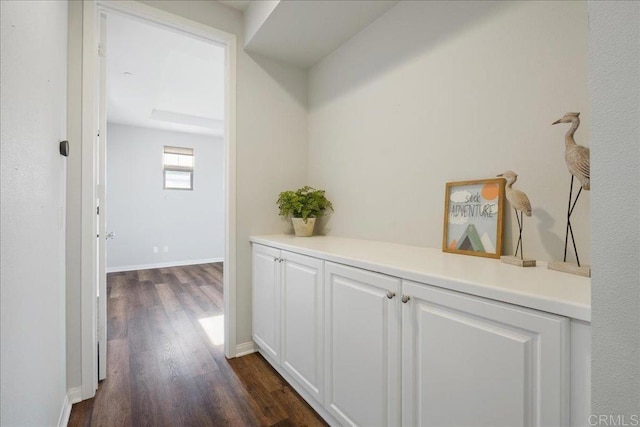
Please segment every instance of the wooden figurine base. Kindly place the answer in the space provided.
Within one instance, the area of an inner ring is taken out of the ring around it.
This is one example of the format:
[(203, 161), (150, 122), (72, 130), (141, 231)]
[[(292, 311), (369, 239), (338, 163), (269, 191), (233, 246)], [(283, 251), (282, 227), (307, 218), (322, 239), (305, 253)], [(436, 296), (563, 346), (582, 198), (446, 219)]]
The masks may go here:
[(524, 267), (535, 267), (536, 265), (536, 260), (534, 259), (520, 259), (519, 257), (511, 256), (501, 256), (501, 262), (504, 263), (517, 266)]
[(587, 277), (591, 277), (591, 270), (590, 265), (585, 265), (579, 266), (575, 263), (571, 263), (558, 261), (553, 261), (548, 263), (548, 269), (564, 272), (571, 274)]

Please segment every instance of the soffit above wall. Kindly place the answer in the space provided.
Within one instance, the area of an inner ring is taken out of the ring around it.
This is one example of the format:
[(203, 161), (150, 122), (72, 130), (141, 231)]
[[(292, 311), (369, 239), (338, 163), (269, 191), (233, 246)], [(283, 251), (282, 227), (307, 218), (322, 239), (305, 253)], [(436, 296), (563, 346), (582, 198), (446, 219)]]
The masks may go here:
[(245, 12), (245, 23), (246, 31), (245, 50), (271, 57), (305, 68), (312, 66), (328, 55), (395, 5), (399, 0), (360, 0), (356, 1), (306, 0), (289, 0), (271, 1), (250, 1)]
[(220, 2), (232, 7), (236, 9), (241, 11), (245, 11), (248, 7), (251, 2), (249, 1), (251, 0), (220, 0)]

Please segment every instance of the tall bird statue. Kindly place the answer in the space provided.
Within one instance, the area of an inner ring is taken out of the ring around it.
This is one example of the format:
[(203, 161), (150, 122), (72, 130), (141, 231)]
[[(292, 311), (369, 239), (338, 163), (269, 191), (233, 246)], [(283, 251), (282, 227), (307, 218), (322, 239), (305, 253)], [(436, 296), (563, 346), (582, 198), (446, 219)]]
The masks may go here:
[[(518, 222), (519, 235), (514, 257), (517, 257), (519, 249), (520, 251), (520, 256), (518, 265), (525, 266), (536, 266), (535, 260), (525, 260), (523, 254), (523, 247), (522, 234), (524, 222), (523, 221), (523, 214), (531, 218), (531, 204), (527, 195), (523, 192), (512, 187), (517, 180), (518, 176), (515, 172), (509, 170), (496, 176), (503, 177), (506, 181), (506, 187), (505, 191), (506, 197), (514, 210), (517, 222)], [(512, 257), (506, 257), (502, 260), (510, 263), (514, 263), (513, 260), (507, 259)], [(521, 215), (517, 215), (519, 211)]]
[[(565, 159), (568, 169), (571, 174), (571, 180), (567, 216), (567, 224), (565, 237), (564, 262), (566, 262), (567, 256), (568, 235), (571, 234), (572, 241), (578, 267), (580, 267), (580, 263), (578, 255), (570, 219), (573, 210), (583, 189), (589, 192), (590, 188), (590, 149), (575, 143), (574, 135), (580, 124), (579, 112), (570, 112), (565, 114), (562, 118), (552, 123), (552, 125), (563, 123), (572, 123), (565, 136)], [(574, 177), (578, 179), (581, 185), (575, 198), (572, 200)]]
[(565, 114), (562, 118), (552, 123), (552, 125), (563, 123), (572, 123), (565, 136), (565, 159), (569, 172), (579, 180), (581, 184), (581, 188), (585, 190), (590, 190), (590, 149), (586, 147), (576, 144), (574, 139), (574, 135), (580, 124), (579, 112), (571, 112)]

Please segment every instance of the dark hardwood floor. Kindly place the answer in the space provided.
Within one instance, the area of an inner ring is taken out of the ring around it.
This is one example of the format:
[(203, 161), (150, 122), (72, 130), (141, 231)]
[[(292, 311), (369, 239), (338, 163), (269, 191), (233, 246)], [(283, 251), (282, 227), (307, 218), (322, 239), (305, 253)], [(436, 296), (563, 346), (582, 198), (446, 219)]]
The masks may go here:
[(223, 335), (222, 322), (223, 304), (222, 263), (108, 274), (108, 316), (107, 379), (100, 383), (95, 398), (74, 404), (68, 426), (322, 426), (327, 425), (258, 353), (230, 360), (225, 358), (221, 339)]

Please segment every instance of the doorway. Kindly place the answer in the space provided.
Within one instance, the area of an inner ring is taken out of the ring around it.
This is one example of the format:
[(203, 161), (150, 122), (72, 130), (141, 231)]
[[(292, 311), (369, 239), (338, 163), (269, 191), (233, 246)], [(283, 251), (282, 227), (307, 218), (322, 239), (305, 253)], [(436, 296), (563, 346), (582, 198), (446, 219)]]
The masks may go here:
[[(173, 227), (176, 235), (185, 234), (184, 224), (174, 219), (167, 225), (151, 228), (150, 236), (163, 234), (167, 242), (154, 244), (143, 243), (144, 256), (151, 255), (150, 262), (128, 264), (130, 268), (166, 267), (171, 264), (208, 263), (225, 259), (222, 269), (224, 302), (224, 355), (229, 358), (235, 356), (235, 110), (235, 36), (135, 2), (99, 1), (84, 1), (83, 50), (83, 164), (91, 167), (83, 170), (83, 206), (93, 209), (83, 209), (83, 247), (89, 248), (96, 257), (84, 259), (82, 263), (83, 276), (92, 279), (89, 284), (83, 281), (82, 300), (82, 399), (92, 397), (97, 387), (97, 380), (106, 377), (107, 312), (106, 308), (107, 290), (106, 271), (108, 267), (114, 271), (124, 266), (109, 266), (104, 256), (110, 252), (104, 244), (107, 236), (115, 237), (109, 244), (124, 234), (105, 228), (105, 211), (109, 215), (109, 196), (105, 186), (107, 147), (106, 140), (110, 127), (106, 119), (108, 100), (105, 79), (109, 55), (108, 34), (109, 18), (116, 25), (127, 18), (154, 30), (181, 35), (187, 39), (218, 48), (224, 74), (218, 79), (224, 102), (220, 103), (222, 118), (176, 110), (176, 100), (184, 90), (175, 90), (158, 101), (147, 119), (157, 122), (157, 132), (173, 132), (175, 144), (162, 145), (156, 158), (162, 171), (157, 177), (165, 200), (184, 198), (204, 183), (206, 166), (202, 164), (199, 178), (197, 153), (203, 155), (206, 150), (189, 147), (184, 142), (192, 136), (180, 138), (174, 135), (204, 133), (212, 137), (216, 134), (221, 146), (221, 185), (224, 198), (222, 213), (222, 256), (209, 256), (201, 258), (191, 255), (188, 260), (168, 259), (177, 247), (169, 242), (167, 229)], [(192, 149), (191, 189), (166, 189), (167, 185), (182, 185), (181, 174), (167, 173), (166, 157), (176, 153), (166, 153), (163, 147)], [(127, 130), (142, 123), (126, 123), (114, 132), (122, 136), (124, 127), (128, 126)], [(122, 70), (122, 78), (132, 80), (136, 74), (129, 70)], [(136, 112), (126, 111), (122, 114), (127, 121), (134, 118)], [(185, 61), (185, 57), (177, 58), (174, 54), (173, 65)], [(204, 232), (190, 241), (205, 241)], [(130, 183), (136, 181), (131, 171), (126, 175)], [(156, 34), (149, 37), (152, 43), (160, 43)], [(148, 137), (152, 140), (162, 139), (156, 134)], [(150, 214), (157, 213), (161, 206), (150, 210)], [(104, 215), (95, 217), (101, 207)], [(149, 133), (149, 128), (137, 132)], [(91, 45), (99, 47), (92, 51)], [(184, 45), (180, 50), (185, 53)]]
[[(101, 265), (105, 265), (108, 276), (105, 301), (110, 304), (109, 280), (116, 272), (135, 271), (146, 277), (148, 271), (157, 273), (156, 285), (170, 281), (171, 275), (164, 269), (171, 267), (220, 263), (224, 262), (224, 187), (223, 183), (224, 91), (224, 46), (121, 14), (105, 13), (101, 17), (101, 39), (100, 60), (107, 63), (100, 67), (106, 78), (106, 118), (100, 129), (98, 186), (99, 222), (98, 263), (101, 282), (105, 280)], [(105, 372), (103, 336), (99, 336), (99, 379), (105, 378)], [(172, 292), (182, 290), (164, 288), (158, 295), (175, 298)]]

